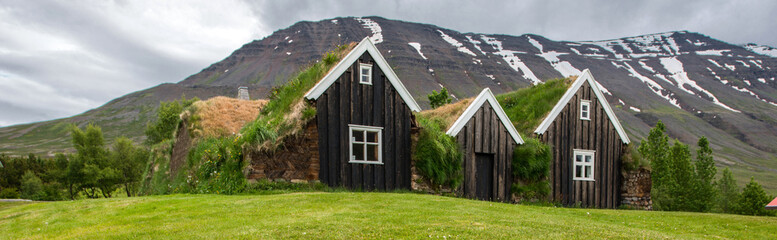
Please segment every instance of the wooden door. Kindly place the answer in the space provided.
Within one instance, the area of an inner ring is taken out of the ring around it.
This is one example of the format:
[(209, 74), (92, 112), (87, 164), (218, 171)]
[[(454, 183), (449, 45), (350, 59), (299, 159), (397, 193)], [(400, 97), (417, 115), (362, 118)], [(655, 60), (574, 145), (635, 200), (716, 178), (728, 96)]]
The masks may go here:
[(493, 187), (494, 171), (494, 154), (488, 154), (476, 153), (476, 193), (476, 197), (481, 200), (493, 200), (493, 193), (494, 185)]

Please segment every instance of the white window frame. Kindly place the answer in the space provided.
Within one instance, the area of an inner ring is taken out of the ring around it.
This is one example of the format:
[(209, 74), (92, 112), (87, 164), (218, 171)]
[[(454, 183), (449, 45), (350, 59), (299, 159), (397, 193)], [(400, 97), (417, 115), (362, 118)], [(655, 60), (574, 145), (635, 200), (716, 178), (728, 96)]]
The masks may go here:
[[(349, 156), (349, 163), (373, 164), (377, 164), (382, 165), (382, 133), (383, 127), (367, 126), (361, 125), (349, 124)], [(377, 145), (377, 161), (373, 161), (367, 160), (367, 145)], [(363, 150), (363, 160), (356, 160), (355, 158), (353, 149), (354, 143), (363, 144), (364, 149)], [(377, 133), (377, 143), (367, 142), (367, 132), (373, 132)], [(364, 135), (363, 138), (364, 142), (357, 142), (353, 135), (354, 131), (362, 131)]]
[[(591, 118), (591, 101), (589, 100), (581, 100), (580, 107), (580, 119), (583, 120), (590, 120)], [(583, 106), (587, 106), (587, 110), (583, 111)], [(584, 115), (585, 112), (585, 117)]]
[[(595, 169), (595, 150), (574, 149), (574, 152), (572, 162), (572, 172), (573, 180), (578, 181), (595, 181), (594, 177)], [(581, 166), (581, 170), (583, 170), (581, 177), (577, 177), (577, 166)], [(590, 177), (585, 177), (585, 172), (586, 167), (590, 167)], [(591, 161), (587, 163), (585, 161), (585, 156), (590, 156)], [(577, 156), (582, 156), (582, 162), (577, 162)]]
[[(364, 63), (360, 63), (359, 72), (359, 83), (363, 84), (372, 85), (372, 64)], [(366, 68), (368, 70), (368, 74), (366, 75), (363, 74), (363, 72)], [(367, 77), (367, 81), (364, 80), (365, 75)]]

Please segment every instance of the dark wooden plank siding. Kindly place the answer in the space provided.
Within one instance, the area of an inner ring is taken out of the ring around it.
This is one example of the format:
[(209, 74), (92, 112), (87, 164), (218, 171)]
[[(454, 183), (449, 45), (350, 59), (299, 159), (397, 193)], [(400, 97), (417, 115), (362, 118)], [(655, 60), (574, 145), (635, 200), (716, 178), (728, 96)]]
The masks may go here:
[(492, 196), (494, 201), (511, 201), (511, 195), (512, 153), (515, 146), (515, 142), (501, 123), (493, 109), (486, 102), (474, 115), (466, 124), (456, 137), (464, 154), (463, 161), (464, 182), (462, 186), (462, 190), (463, 196), (470, 198), (475, 198), (477, 190), (476, 175), (477, 171), (475, 161), (475, 154), (492, 154), (494, 162), (493, 177), (491, 180), (492, 188)]
[[(322, 182), (334, 187), (343, 186), (351, 189), (378, 190), (410, 189), (410, 137), (412, 114), (410, 109), (369, 54), (365, 53), (341, 76), (325, 92), (316, 102), (319, 137), (319, 151), (321, 166), (319, 175)], [(349, 163), (350, 157), (349, 124), (383, 127), (381, 138), (381, 152), (383, 164), (371, 164)], [(373, 63), (373, 84), (359, 84), (358, 76), (360, 63)]]
[[(540, 140), (550, 145), (553, 153), (550, 178), (552, 188), (551, 199), (558, 201), (565, 205), (574, 205), (578, 203), (582, 206), (590, 207), (609, 208), (617, 207), (620, 200), (620, 158), (623, 148), (623, 143), (610, 120), (589, 84), (585, 82), (574, 96), (551, 124), (544, 134), (539, 136)], [(594, 159), (594, 181), (573, 181), (573, 161), (575, 149), (595, 150)], [(591, 120), (581, 120), (579, 110), (582, 99), (591, 101), (589, 116)]]

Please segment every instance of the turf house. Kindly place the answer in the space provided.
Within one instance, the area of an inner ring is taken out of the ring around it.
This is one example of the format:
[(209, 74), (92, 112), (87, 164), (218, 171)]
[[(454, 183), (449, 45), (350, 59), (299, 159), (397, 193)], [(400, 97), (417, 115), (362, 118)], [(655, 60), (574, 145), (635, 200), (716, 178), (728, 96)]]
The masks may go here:
[(523, 144), (523, 140), (507, 116), (491, 90), (486, 88), (473, 100), (469, 104), (466, 109), (462, 111), (448, 129), (446, 134), (455, 138), (463, 153), (463, 183), (460, 190), (465, 197), (484, 200), (505, 201), (511, 201), (512, 172), (511, 165), (513, 154), (513, 150), (516, 144)]
[(320, 181), (331, 186), (344, 186), (352, 189), (378, 190), (409, 189), (411, 176), (411, 131), (417, 127), (412, 112), (419, 112), (420, 108), (376, 47), (369, 38), (364, 38), (324, 77), (303, 96), (315, 104), (318, 131), (319, 175)]
[(613, 208), (620, 206), (621, 183), (620, 160), (625, 148), (630, 141), (590, 71), (586, 69), (571, 85), (534, 132), (541, 141), (551, 146), (552, 156), (550, 180), (552, 200), (568, 205), (579, 204), (586, 207)]

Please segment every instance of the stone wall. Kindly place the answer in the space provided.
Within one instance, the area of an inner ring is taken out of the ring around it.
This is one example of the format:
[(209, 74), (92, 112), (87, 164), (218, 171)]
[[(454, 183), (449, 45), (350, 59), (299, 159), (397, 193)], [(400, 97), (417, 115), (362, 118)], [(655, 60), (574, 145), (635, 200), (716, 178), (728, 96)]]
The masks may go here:
[(652, 186), (651, 173), (648, 169), (641, 168), (640, 169), (628, 172), (624, 176), (621, 191), (621, 204), (633, 209), (652, 210), (651, 190)]
[(294, 182), (319, 180), (318, 176), (319, 172), (318, 133), (315, 118), (305, 126), (303, 132), (297, 135), (285, 138), (279, 148), (272, 152), (264, 151), (248, 151), (245, 157), (251, 161), (246, 174), (248, 180), (262, 179), (277, 180), (281, 179)]

